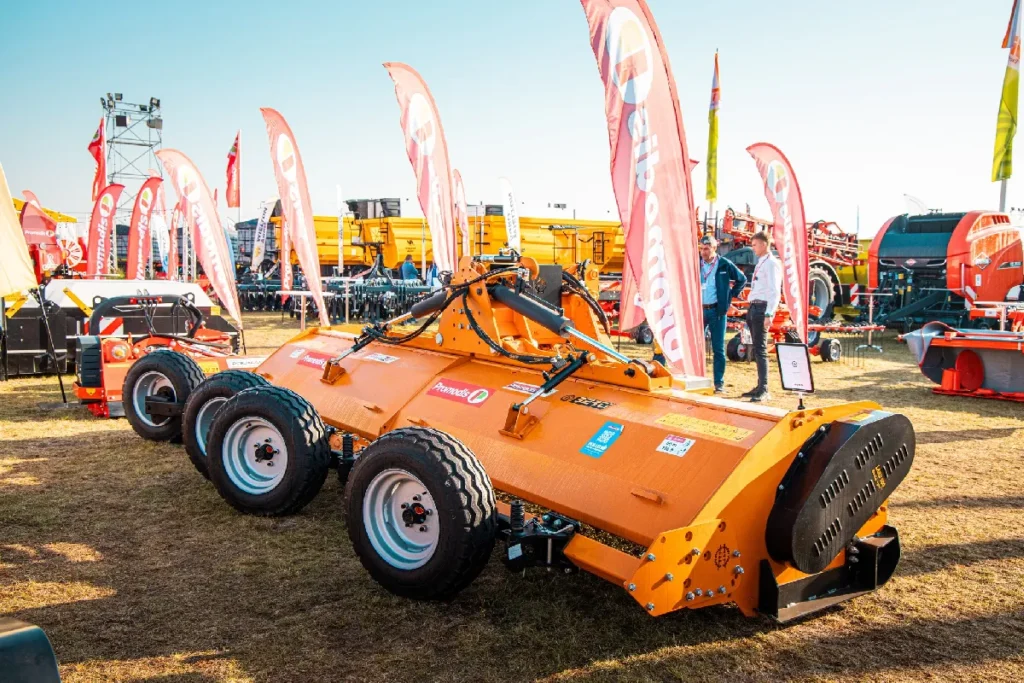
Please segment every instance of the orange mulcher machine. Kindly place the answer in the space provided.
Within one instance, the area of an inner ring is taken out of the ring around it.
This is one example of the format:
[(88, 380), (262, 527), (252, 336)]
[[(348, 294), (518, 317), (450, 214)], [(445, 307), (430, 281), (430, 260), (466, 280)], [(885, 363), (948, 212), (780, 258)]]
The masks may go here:
[[(619, 585), (651, 615), (733, 602), (745, 615), (768, 614), (784, 622), (878, 589), (892, 576), (901, 554), (898, 533), (887, 521), (887, 499), (908, 473), (915, 450), (915, 434), (907, 418), (867, 401), (791, 412), (715, 398), (706, 380), (674, 377), (662, 365), (624, 357), (611, 348), (598, 320), (598, 305), (572, 274), (545, 272), (543, 287), (537, 287), (541, 270), (532, 259), (509, 255), (463, 258), (449, 285), (390, 323), (367, 326), (358, 337), (332, 329), (308, 329), (276, 351), (255, 370), (267, 383), (223, 398), (204, 434), (208, 475), (225, 501), (247, 514), (278, 515), (296, 512), (315, 496), (333, 465), (345, 483), (347, 526), (353, 548), (372, 577), (395, 594), (423, 599), (452, 597), (477, 577), (497, 543), (504, 563), (516, 571), (533, 565), (568, 573), (581, 569)], [(185, 434), (195, 432), (202, 386), (183, 402)]]

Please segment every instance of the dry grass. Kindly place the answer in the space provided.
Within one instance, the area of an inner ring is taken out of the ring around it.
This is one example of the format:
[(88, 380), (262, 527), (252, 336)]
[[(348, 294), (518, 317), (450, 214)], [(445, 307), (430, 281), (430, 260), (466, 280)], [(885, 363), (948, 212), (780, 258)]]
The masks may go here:
[[(538, 678), (604, 680), (834, 680), (1020, 680), (1024, 675), (1024, 496), (1021, 487), (1024, 423), (1021, 405), (934, 396), (903, 348), (890, 343), (885, 354), (859, 366), (815, 364), (819, 403), (869, 397), (910, 416), (920, 437), (915, 468), (894, 496), (892, 516), (903, 537), (905, 556), (896, 576), (883, 590), (815, 618), (784, 628), (722, 607), (649, 619), (625, 593), (591, 576), (508, 575), (495, 559), (476, 582), (452, 604), (425, 604), (396, 599), (371, 581), (351, 552), (341, 518), (340, 490), (334, 480), (300, 516), (279, 520), (253, 519), (233, 513), (192, 469), (179, 447), (141, 441), (123, 420), (99, 421), (80, 409), (45, 411), (37, 404), (59, 400), (55, 378), (20, 380), (0, 385), (0, 611), (44, 626), (55, 646), (66, 681), (150, 681), (525, 680)], [(291, 335), (296, 324), (266, 314), (250, 315), (249, 352), (267, 351)], [(731, 365), (727, 379), (737, 394), (750, 387), (752, 367)], [(792, 407), (795, 401), (777, 391), (775, 403)]]

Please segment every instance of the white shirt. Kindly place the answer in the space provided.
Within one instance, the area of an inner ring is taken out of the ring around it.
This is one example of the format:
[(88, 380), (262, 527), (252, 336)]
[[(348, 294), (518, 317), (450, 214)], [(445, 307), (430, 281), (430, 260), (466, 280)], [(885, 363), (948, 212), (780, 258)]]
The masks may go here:
[(770, 319), (774, 315), (778, 308), (781, 299), (782, 269), (780, 261), (769, 252), (760, 258), (756, 264), (752, 281), (751, 290), (748, 298), (749, 302), (762, 301), (767, 302), (766, 313)]

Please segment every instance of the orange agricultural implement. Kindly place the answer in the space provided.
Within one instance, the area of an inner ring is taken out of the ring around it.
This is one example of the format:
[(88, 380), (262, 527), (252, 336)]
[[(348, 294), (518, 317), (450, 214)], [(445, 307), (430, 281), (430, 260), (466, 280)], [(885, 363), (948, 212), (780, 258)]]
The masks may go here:
[(420, 598), (451, 598), (477, 576), (497, 543), (504, 563), (516, 571), (533, 565), (571, 573), (581, 568), (619, 586), (652, 615), (733, 602), (747, 616), (763, 612), (784, 622), (877, 589), (891, 577), (900, 556), (899, 534), (887, 522), (887, 499), (907, 474), (914, 456), (914, 431), (908, 420), (867, 401), (791, 412), (715, 398), (708, 379), (672, 376), (661, 364), (628, 359), (610, 348), (590, 294), (566, 277), (561, 288), (545, 287), (546, 299), (536, 294), (537, 262), (513, 256), (463, 257), (450, 285), (389, 324), (367, 326), (359, 337), (330, 329), (308, 329), (273, 353), (256, 371), (271, 384), (235, 393), (215, 413), (205, 444), (210, 479), (225, 500), (246, 514), (277, 515), (296, 512), (316, 495), (333, 463), (346, 485), (347, 533), (370, 576), (397, 595)]
[(929, 323), (917, 330), (901, 337), (909, 346), (924, 375), (938, 385), (932, 389), (935, 394), (962, 396), (1024, 402), (1024, 308), (1000, 306), (971, 310), (972, 318), (999, 318), (1010, 330), (968, 329), (957, 329), (937, 321)]
[[(234, 355), (232, 335), (205, 327), (203, 314), (187, 296), (177, 296), (136, 294), (103, 299), (89, 313), (88, 329), (91, 333), (77, 338), (75, 392), (81, 404), (99, 418), (126, 416), (123, 391), (128, 373), (136, 362), (157, 350), (170, 350), (192, 357), (199, 372), (198, 378), (232, 368), (255, 368), (263, 358), (240, 358)], [(144, 316), (148, 329), (147, 334), (125, 336), (114, 334), (124, 329), (124, 315)], [(172, 318), (171, 327), (181, 333), (158, 332), (154, 323), (157, 310)], [(151, 396), (168, 382), (163, 381), (152, 387)], [(128, 382), (129, 403), (135, 383)], [(139, 412), (129, 404), (127, 412)]]

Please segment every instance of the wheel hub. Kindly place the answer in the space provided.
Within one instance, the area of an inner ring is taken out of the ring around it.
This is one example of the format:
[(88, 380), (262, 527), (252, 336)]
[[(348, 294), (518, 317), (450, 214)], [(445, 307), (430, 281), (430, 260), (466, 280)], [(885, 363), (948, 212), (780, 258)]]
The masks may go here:
[(398, 468), (385, 470), (376, 475), (365, 490), (363, 501), (363, 524), (371, 544), (380, 557), (391, 566), (403, 570), (411, 570), (425, 565), (434, 554), (439, 541), (440, 527), (433, 498), (422, 482), (410, 472)]
[(283, 436), (274, 424), (262, 417), (242, 418), (230, 426), (226, 432), (222, 443), (221, 456), (225, 471), (232, 484), (245, 493), (252, 495), (266, 494), (276, 489), (284, 477), (288, 463), (288, 453)]

